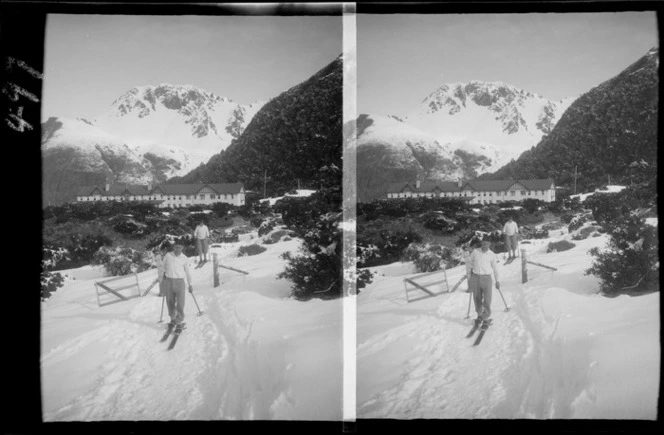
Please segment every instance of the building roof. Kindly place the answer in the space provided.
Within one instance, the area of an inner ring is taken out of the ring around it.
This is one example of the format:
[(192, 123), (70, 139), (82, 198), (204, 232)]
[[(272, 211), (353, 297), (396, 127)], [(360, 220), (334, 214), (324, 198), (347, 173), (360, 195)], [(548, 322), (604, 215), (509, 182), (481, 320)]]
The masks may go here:
[(434, 181), (428, 180), (422, 182), (419, 188), (416, 187), (416, 183), (407, 182), (391, 183), (388, 187), (387, 193), (401, 193), (405, 191), (417, 192), (421, 193), (430, 192), (437, 190), (443, 192), (458, 192), (462, 189), (458, 187), (458, 183), (453, 181)]
[(407, 191), (418, 193), (422, 193), (433, 192), (437, 190), (441, 192), (458, 192), (466, 190), (483, 191), (507, 191), (510, 187), (516, 183), (521, 183), (527, 190), (547, 190), (551, 188), (554, 183), (553, 179), (547, 179), (509, 180), (474, 180), (464, 182), (461, 189), (456, 181), (434, 181), (428, 180), (421, 183), (419, 188), (416, 188), (416, 184), (412, 182), (408, 182), (392, 183), (388, 186), (387, 193), (401, 193)]
[(164, 194), (171, 195), (187, 195), (196, 194), (205, 187), (208, 187), (218, 194), (236, 194), (241, 192), (243, 188), (243, 183), (226, 183), (206, 184), (202, 184), (162, 184), (156, 187), (152, 190), (160, 189)]
[(105, 190), (106, 186), (104, 185), (98, 185), (82, 187), (77, 193), (78, 196), (90, 196), (94, 194), (97, 189), (102, 196), (121, 196), (126, 194), (133, 195), (148, 195), (149, 193), (146, 185), (115, 184), (116, 185), (110, 185), (108, 191)]
[(105, 190), (105, 185), (86, 186), (79, 189), (76, 196), (90, 196), (94, 195), (96, 190), (103, 196), (115, 196), (132, 195), (136, 196), (145, 195), (151, 195), (155, 190), (160, 189), (165, 195), (188, 195), (195, 194), (205, 187), (209, 187), (218, 194), (235, 194), (240, 193), (243, 189), (243, 183), (219, 183), (215, 184), (163, 184), (154, 186), (152, 190), (148, 190), (146, 185), (132, 185), (118, 184), (110, 185), (108, 191)]

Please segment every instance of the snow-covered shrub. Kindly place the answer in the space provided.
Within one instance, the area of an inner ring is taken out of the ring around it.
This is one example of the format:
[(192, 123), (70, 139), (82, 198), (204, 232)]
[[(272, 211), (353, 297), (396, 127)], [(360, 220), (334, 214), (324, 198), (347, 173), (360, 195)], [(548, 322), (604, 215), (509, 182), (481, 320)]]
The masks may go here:
[(462, 232), (455, 243), (456, 246), (478, 246), (482, 241), (487, 240), (491, 242), (491, 250), (496, 253), (507, 252), (504, 237), (501, 231), (496, 230), (488, 232), (479, 230), (467, 230)]
[(460, 262), (460, 255), (455, 250), (442, 245), (425, 243), (412, 243), (404, 250), (403, 257), (403, 261), (412, 261), (418, 272), (429, 272), (439, 270), (444, 265), (446, 269), (457, 266)]
[(64, 285), (64, 277), (58, 272), (52, 272), (44, 269), (42, 265), (41, 278), (41, 300), (44, 301), (50, 297), (52, 292), (55, 292), (56, 290)]
[(177, 241), (183, 245), (183, 253), (188, 257), (197, 255), (195, 240), (194, 236), (190, 232), (185, 234), (176, 235), (170, 234), (160, 234), (153, 237), (146, 245), (146, 250), (151, 250), (155, 248), (169, 248)]
[(589, 251), (594, 258), (593, 266), (585, 271), (586, 275), (592, 274), (600, 278), (600, 290), (607, 295), (615, 295), (623, 293), (630, 293), (635, 294), (659, 290), (658, 227), (647, 224), (644, 219), (634, 216), (629, 216), (615, 223), (609, 234), (609, 243), (603, 251), (596, 247)]
[(568, 227), (568, 231), (571, 233), (582, 227), (585, 223), (589, 221), (591, 216), (587, 213), (576, 213), (569, 223)]
[(220, 217), (224, 217), (228, 215), (228, 214), (236, 209), (236, 207), (230, 204), (222, 202), (219, 202), (212, 204), (210, 208), (216, 215)]
[(419, 217), (423, 222), (424, 227), (428, 229), (440, 231), (446, 233), (450, 233), (459, 230), (459, 224), (457, 220), (450, 218), (445, 216), (442, 212), (431, 211), (424, 214)]
[(251, 256), (259, 254), (266, 251), (268, 249), (264, 247), (257, 244), (254, 244), (250, 245), (240, 246), (238, 255), (239, 257), (246, 256)]
[(356, 255), (357, 267), (361, 268), (366, 266), (368, 264), (376, 264), (380, 256), (380, 252), (377, 246), (373, 245), (363, 245), (359, 243), (356, 243)]
[(43, 254), (41, 264), (41, 299), (43, 301), (49, 298), (53, 292), (64, 285), (64, 278), (59, 272), (52, 272), (59, 262), (70, 260), (68, 250), (47, 245), (43, 247)]
[(534, 229), (528, 226), (523, 226), (520, 230), (520, 239), (544, 239), (549, 237), (549, 231), (545, 229)]
[(319, 217), (316, 225), (304, 234), (301, 255), (292, 255), (289, 251), (281, 255), (288, 263), (284, 270), (277, 277), (290, 280), (293, 284), (292, 293), (295, 298), (301, 300), (307, 300), (314, 297), (327, 298), (341, 297), (343, 288), (342, 245), (342, 231), (340, 225), (342, 221), (342, 212), (334, 213), (330, 212)]
[(263, 240), (263, 244), (273, 244), (279, 242), (285, 236), (289, 234), (289, 232), (285, 230), (278, 230), (272, 232), (265, 236)]
[(148, 235), (151, 231), (151, 227), (144, 223), (139, 222), (132, 218), (121, 216), (112, 219), (113, 229), (117, 232), (136, 238), (140, 238)]
[(554, 252), (560, 252), (565, 251), (571, 249), (576, 245), (566, 240), (561, 240), (557, 242), (551, 242), (547, 247), (547, 253)]
[(262, 222), (258, 228), (258, 236), (261, 237), (269, 233), (276, 227), (277, 223), (275, 218), (269, 217)]
[(70, 236), (70, 244), (68, 248), (72, 260), (85, 262), (90, 261), (97, 250), (102, 247), (107, 247), (112, 245), (111, 239), (102, 233), (92, 234), (88, 233), (84, 234), (75, 233)]
[(541, 206), (545, 205), (546, 204), (542, 201), (538, 199), (532, 198), (527, 198), (523, 200), (522, 200), (520, 204), (526, 211), (526, 212), (530, 214), (534, 214), (539, 210)]
[(587, 239), (590, 235), (598, 231), (599, 228), (593, 225), (588, 225), (581, 228), (572, 235), (572, 239), (576, 241)]
[(144, 251), (140, 251), (130, 248), (124, 248), (120, 247), (112, 248), (102, 247), (97, 251), (93, 257), (93, 264), (105, 266), (104, 267), (110, 276), (121, 276), (133, 273), (139, 273), (153, 267), (151, 253)]
[(216, 243), (230, 243), (239, 241), (239, 235), (234, 233), (230, 231), (223, 231), (216, 229), (211, 229), (210, 232), (210, 238), (211, 242)]
[[(357, 232), (357, 242), (358, 255), (365, 261), (357, 265), (359, 267), (369, 267), (391, 263), (400, 260), (404, 250), (413, 242), (422, 242), (422, 237), (414, 222), (407, 218), (397, 219), (379, 219), (358, 225)], [(364, 254), (360, 250), (369, 248), (370, 247), (375, 247), (373, 252)]]

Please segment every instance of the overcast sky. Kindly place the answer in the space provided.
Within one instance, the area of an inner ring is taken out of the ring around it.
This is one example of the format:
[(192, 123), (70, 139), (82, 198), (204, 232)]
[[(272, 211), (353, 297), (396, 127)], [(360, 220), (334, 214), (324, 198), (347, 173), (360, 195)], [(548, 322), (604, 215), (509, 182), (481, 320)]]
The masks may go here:
[(406, 114), (442, 84), (474, 80), (501, 81), (554, 100), (579, 95), (617, 74), (645, 54), (651, 48), (659, 45), (655, 12), (622, 12), (613, 13), (400, 15), (357, 15), (357, 95), (358, 113), (391, 114)]
[(163, 83), (190, 84), (242, 104), (271, 98), (305, 80), (335, 59), (342, 51), (342, 18), (337, 16), (155, 16), (89, 15), (49, 15), (47, 19), (42, 107), (42, 116), (46, 119), (50, 116), (94, 118), (104, 112), (113, 101), (133, 87)]

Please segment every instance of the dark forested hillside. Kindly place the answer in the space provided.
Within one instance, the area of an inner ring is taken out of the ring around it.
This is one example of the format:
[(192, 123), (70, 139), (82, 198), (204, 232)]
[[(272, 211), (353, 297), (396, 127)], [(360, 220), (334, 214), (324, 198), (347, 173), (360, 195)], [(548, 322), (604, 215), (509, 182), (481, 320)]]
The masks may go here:
[(575, 166), (578, 166), (578, 190), (593, 189), (609, 182), (619, 184), (646, 181), (656, 176), (657, 169), (658, 77), (659, 49), (654, 47), (643, 57), (615, 77), (599, 85), (577, 99), (565, 112), (550, 134), (544, 137), (536, 147), (523, 153), (519, 158), (492, 174), (486, 174), (480, 177), (486, 179), (515, 178), (553, 178), (558, 185), (573, 186)]
[(327, 171), (331, 167), (342, 168), (342, 60), (341, 56), (307, 80), (267, 102), (254, 117), (243, 133), (224, 151), (212, 157), (207, 164), (203, 165), (184, 176), (168, 180), (179, 183), (200, 182), (243, 182), (247, 189), (263, 192), (265, 171), (267, 171), (267, 195), (282, 194), (299, 186), (316, 189), (320, 187), (321, 171), (326, 174), (335, 173), (341, 183), (341, 170)]

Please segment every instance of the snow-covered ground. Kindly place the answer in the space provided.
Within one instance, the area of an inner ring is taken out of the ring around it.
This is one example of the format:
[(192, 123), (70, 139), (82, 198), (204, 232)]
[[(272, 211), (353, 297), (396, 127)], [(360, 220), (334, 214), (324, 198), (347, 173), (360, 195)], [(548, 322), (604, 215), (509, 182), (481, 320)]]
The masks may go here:
[(311, 195), (316, 192), (315, 190), (299, 189), (301, 190), (296, 190), (296, 194), (286, 194), (285, 196), (262, 199), (260, 202), (268, 202), (270, 206), (272, 206), (278, 201), (284, 198), (285, 197), (307, 197)]
[(584, 202), (587, 198), (595, 193), (616, 193), (621, 191), (626, 188), (626, 186), (614, 185), (609, 185), (604, 189), (596, 189), (594, 192), (571, 195), (569, 199), (579, 198), (580, 202)]
[[(396, 263), (370, 269), (379, 272), (374, 281), (358, 295), (357, 401), (359, 418), (412, 418), (641, 419), (656, 420), (660, 370), (660, 350), (659, 292), (637, 297), (623, 296), (608, 298), (598, 295), (598, 279), (582, 272), (593, 263), (588, 249), (605, 246), (607, 238), (603, 236), (572, 242), (577, 245), (569, 251), (546, 253), (548, 242), (570, 237), (566, 229), (551, 232), (551, 238), (522, 245), (531, 260), (557, 268), (555, 272), (533, 265), (528, 266), (528, 283), (521, 284), (521, 258), (505, 266), (502, 253), (500, 266), (502, 292), (510, 311), (506, 312), (500, 294), (494, 288), (492, 304), (494, 322), (477, 348), (465, 337), (476, 314), (471, 307), (470, 319), (466, 319), (469, 301), (466, 281), (456, 292), (406, 303), (403, 279), (416, 275), (411, 263)], [(447, 271), (448, 281), (452, 287), (466, 272), (462, 265)]]
[[(187, 327), (173, 350), (167, 351), (167, 343), (158, 343), (165, 329), (165, 323), (158, 323), (162, 301), (155, 286), (147, 296), (98, 307), (94, 282), (103, 278), (103, 270), (90, 266), (64, 272), (71, 277), (42, 306), (41, 358), (43, 415), (44, 421), (270, 419), (299, 420), (340, 420), (342, 416), (342, 314), (341, 300), (299, 302), (290, 298), (290, 282), (275, 278), (286, 263), (278, 256), (286, 250), (296, 252), (300, 242), (296, 239), (265, 246), (267, 251), (252, 257), (237, 257), (239, 246), (257, 241), (244, 238), (241, 242), (224, 244), (210, 250), (217, 253), (221, 264), (250, 272), (246, 276), (220, 267), (221, 287), (213, 288), (212, 261), (193, 271), (194, 296), (204, 315), (198, 316), (194, 299), (187, 293), (185, 308)], [(144, 291), (157, 277), (155, 268), (137, 275)], [(170, 320), (164, 309), (164, 321)]]

